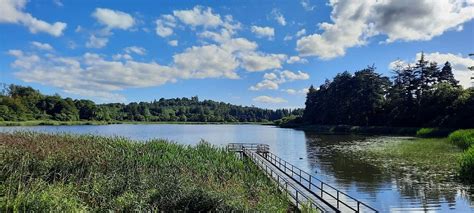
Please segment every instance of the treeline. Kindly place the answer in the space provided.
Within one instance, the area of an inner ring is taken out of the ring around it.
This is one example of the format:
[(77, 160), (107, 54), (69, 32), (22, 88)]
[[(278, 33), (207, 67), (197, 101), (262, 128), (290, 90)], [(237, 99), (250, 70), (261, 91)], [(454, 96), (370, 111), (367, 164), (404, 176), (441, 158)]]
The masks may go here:
[(202, 122), (258, 122), (273, 121), (291, 115), (301, 115), (303, 110), (277, 109), (279, 110), (262, 109), (255, 107), (238, 106), (226, 103), (209, 100), (200, 101), (197, 96), (189, 98), (180, 98), (166, 99), (162, 98), (157, 101), (124, 104), (122, 103), (96, 104), (90, 100), (74, 100), (70, 98), (62, 98), (58, 95), (45, 95), (30, 87), (26, 87), (17, 85), (6, 85), (0, 94), (0, 121), (19, 121), (42, 120), (73, 121), (87, 120), (90, 121), (148, 121), (152, 122), (159, 121)]
[(454, 78), (451, 65), (448, 61), (441, 67), (435, 63), (426, 61), (423, 56), (413, 65), (398, 66), (395, 70), (395, 74), (391, 79), (375, 72), (375, 67), (369, 67), (351, 74), (347, 71), (339, 74), (331, 81), (328, 80), (317, 89), (311, 86), (308, 93), (305, 105), (304, 115), (301, 122), (319, 125), (346, 125), (371, 126), (431, 127), (474, 128), (474, 88), (463, 89)]

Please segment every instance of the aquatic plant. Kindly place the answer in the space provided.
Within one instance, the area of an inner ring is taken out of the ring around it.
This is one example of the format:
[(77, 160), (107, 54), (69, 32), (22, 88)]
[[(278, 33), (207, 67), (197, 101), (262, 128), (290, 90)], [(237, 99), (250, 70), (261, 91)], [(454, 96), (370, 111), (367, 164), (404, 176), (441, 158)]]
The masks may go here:
[(465, 129), (463, 130), (459, 130), (455, 131), (449, 135), (449, 141), (452, 143), (457, 145), (458, 146), (463, 149), (467, 149), (472, 146), (474, 145), (474, 129)]
[(462, 179), (469, 182), (474, 183), (474, 146), (471, 146), (469, 149), (464, 152), (460, 160), (460, 175)]
[(271, 181), (250, 162), (240, 160), (232, 153), (204, 142), (194, 146), (179, 145), (162, 140), (152, 140), (145, 142), (137, 142), (118, 137), (102, 137), (91, 135), (44, 134), (28, 132), (19, 132), (15, 133), (0, 133), (0, 212), (19, 211), (65, 211), (69, 212), (84, 211), (144, 211), (167, 210), (203, 211), (261, 210), (272, 211), (285, 211), (290, 205), (285, 196), (278, 191)]
[(421, 128), (416, 132), (416, 136), (419, 137), (427, 138), (440, 137), (446, 137), (453, 131), (452, 129), (438, 128)]

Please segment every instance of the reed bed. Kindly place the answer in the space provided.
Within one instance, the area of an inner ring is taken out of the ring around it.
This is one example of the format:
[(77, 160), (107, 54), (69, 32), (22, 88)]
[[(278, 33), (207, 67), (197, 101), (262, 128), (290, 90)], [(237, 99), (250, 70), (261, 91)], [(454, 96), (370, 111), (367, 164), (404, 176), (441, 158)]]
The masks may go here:
[(48, 134), (28, 132), (18, 132), (14, 133), (0, 133), (0, 212), (25, 211), (150, 211), (166, 210), (203, 211), (263, 210), (273, 212), (282, 212), (291, 209), (291, 205), (283, 194), (278, 191), (271, 181), (250, 162), (238, 159), (234, 154), (203, 142), (195, 146), (184, 146), (162, 140), (153, 140), (145, 142), (138, 142), (118, 137), (102, 137), (91, 135)]

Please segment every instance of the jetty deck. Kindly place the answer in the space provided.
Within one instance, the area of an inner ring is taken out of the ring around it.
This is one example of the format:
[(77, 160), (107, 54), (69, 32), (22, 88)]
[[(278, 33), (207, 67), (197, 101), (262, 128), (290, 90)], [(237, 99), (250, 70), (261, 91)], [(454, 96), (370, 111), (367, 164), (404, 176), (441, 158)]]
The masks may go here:
[(268, 177), (275, 181), (281, 191), (285, 193), (293, 204), (300, 209), (316, 209), (322, 212), (378, 212), (377, 210), (362, 202), (324, 182), (290, 163), (280, 158), (269, 151), (269, 146), (265, 144), (245, 143), (232, 143), (227, 146), (228, 151), (238, 152), (242, 156), (247, 157), (253, 161), (259, 168), (263, 170)]

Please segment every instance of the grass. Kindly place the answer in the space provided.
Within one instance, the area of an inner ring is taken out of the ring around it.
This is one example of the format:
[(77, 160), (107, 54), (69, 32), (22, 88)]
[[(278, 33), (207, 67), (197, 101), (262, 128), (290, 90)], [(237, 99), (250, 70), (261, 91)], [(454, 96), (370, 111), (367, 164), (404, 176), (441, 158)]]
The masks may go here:
[(375, 164), (385, 168), (397, 170), (404, 172), (415, 170), (417, 171), (413, 172), (421, 176), (428, 176), (442, 180), (451, 179), (459, 171), (459, 165), (458, 161), (463, 153), (461, 149), (452, 144), (445, 138), (413, 138), (409, 139), (402, 139), (398, 142), (379, 144), (374, 144), (362, 151), (361, 155), (375, 163)]
[(458, 146), (463, 149), (467, 149), (472, 146), (474, 145), (474, 129), (467, 129), (463, 130), (458, 130), (454, 132), (449, 135), (449, 141), (454, 144)]
[(27, 132), (17, 132), (15, 133), (0, 133), (0, 212), (23, 211), (64, 211), (68, 212), (89, 211), (156, 211), (160, 210), (207, 211), (246, 211), (251, 210), (277, 212), (287, 211), (291, 205), (284, 195), (280, 193), (270, 180), (250, 162), (240, 160), (234, 154), (203, 142), (194, 147), (175, 144), (160, 140), (153, 140), (142, 143), (122, 138), (114, 138), (89, 135), (85, 136), (46, 134)]
[(460, 160), (460, 175), (463, 180), (472, 183), (474, 183), (474, 146), (471, 146), (469, 149), (464, 152)]
[(52, 126), (67, 125), (97, 125), (120, 124), (260, 124), (264, 125), (273, 124), (270, 122), (190, 122), (168, 121), (153, 122), (143, 121), (86, 121), (88, 120), (80, 121), (66, 121), (44, 120), (34, 120), (30, 121), (0, 121), (0, 126), (35, 126), (48, 125)]
[(453, 133), (453, 129), (441, 128), (421, 128), (416, 132), (416, 136), (418, 137), (427, 138), (436, 138), (447, 137), (452, 131)]

